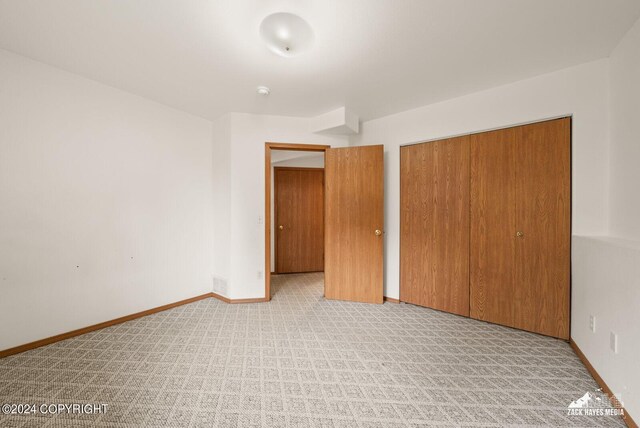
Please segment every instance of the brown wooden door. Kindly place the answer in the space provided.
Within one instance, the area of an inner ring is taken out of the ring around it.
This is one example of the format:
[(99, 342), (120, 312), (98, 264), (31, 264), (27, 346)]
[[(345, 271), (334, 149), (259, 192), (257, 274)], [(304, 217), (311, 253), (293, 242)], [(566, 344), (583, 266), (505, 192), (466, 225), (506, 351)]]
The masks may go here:
[(570, 119), (566, 118), (480, 134), (471, 135), (471, 194), (470, 275), (471, 317), (512, 327), (566, 339), (569, 337), (570, 259)]
[(517, 230), (516, 245), (516, 282), (518, 286), (515, 297), (518, 305), (513, 326), (519, 328), (565, 339), (569, 338), (570, 272), (570, 137), (571, 122), (569, 117), (520, 127), (516, 157), (516, 226)]
[(289, 273), (322, 271), (324, 267), (324, 170), (316, 168), (297, 168), (275, 167), (274, 171), (275, 269), (276, 273)]
[(401, 225), (400, 300), (406, 302), (467, 316), (469, 315), (469, 136), (401, 147)]
[(516, 177), (516, 131), (512, 128), (471, 135), (470, 216), (470, 317), (485, 321), (512, 326), (514, 321), (515, 312), (522, 302), (514, 301), (517, 289), (515, 267), (515, 240), (516, 224), (515, 219), (516, 195), (515, 191)]
[(382, 304), (383, 298), (383, 165), (383, 145), (328, 149), (325, 154), (325, 298)]

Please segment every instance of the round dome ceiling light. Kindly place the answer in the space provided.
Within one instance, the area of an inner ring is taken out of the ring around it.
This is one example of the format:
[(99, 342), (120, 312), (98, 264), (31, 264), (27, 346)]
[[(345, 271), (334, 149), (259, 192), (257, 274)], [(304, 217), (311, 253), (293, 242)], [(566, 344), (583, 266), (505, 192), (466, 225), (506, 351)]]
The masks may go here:
[(267, 96), (270, 94), (270, 90), (268, 87), (264, 86), (258, 86), (256, 89), (256, 90), (258, 94), (263, 96)]
[(310, 26), (305, 20), (298, 16), (290, 13), (281, 12), (272, 14), (264, 18), (260, 26), (260, 34), (269, 49), (276, 54), (287, 58), (296, 56), (308, 50), (313, 43), (314, 36), (313, 31)]

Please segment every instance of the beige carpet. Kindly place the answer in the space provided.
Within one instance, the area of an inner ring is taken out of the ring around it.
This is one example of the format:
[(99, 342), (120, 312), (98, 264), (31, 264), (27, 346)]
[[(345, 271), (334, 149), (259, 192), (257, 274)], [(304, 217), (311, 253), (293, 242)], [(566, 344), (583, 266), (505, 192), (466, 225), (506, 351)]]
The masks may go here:
[(323, 300), (321, 274), (279, 276), (273, 279), (274, 297), (271, 303), (231, 305), (208, 299), (0, 360), (0, 403), (107, 403), (107, 413), (87, 415), (0, 416), (0, 426), (94, 427), (380, 427), (465, 426), (623, 426), (621, 418), (608, 416), (567, 416), (567, 406), (587, 392), (595, 392), (597, 385), (565, 342), (418, 307), (398, 304), (371, 305)]

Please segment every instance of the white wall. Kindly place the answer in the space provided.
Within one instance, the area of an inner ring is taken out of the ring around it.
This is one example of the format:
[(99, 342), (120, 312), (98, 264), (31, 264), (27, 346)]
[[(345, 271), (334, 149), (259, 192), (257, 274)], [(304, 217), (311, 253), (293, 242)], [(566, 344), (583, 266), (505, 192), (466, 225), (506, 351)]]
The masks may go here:
[(213, 221), (211, 122), (201, 119), (4, 51), (0, 53), (0, 350), (212, 291)]
[(213, 151), (213, 198), (214, 212), (213, 219), (214, 237), (213, 260), (213, 292), (227, 297), (228, 292), (230, 269), (230, 261), (229, 246), (232, 238), (230, 229), (231, 215), (230, 207), (231, 203), (231, 172), (230, 168), (231, 162), (230, 120), (228, 113), (213, 122), (213, 135), (212, 139)]
[[(572, 243), (572, 293), (571, 336), (606, 383), (623, 402), (626, 409), (636, 421), (640, 414), (640, 241), (628, 241), (615, 238), (574, 236)], [(614, 353), (609, 347), (611, 331), (618, 335), (618, 354)], [(589, 319), (591, 315), (595, 316), (595, 333), (589, 329)]]
[(295, 151), (272, 151), (272, 159), (274, 158), (273, 154), (283, 155), (285, 156), (276, 156), (279, 158), (284, 158), (286, 159), (276, 162), (272, 161), (271, 182), (271, 256), (270, 260), (271, 264), (271, 272), (275, 272), (275, 213), (274, 209), (275, 205), (274, 198), (275, 194), (274, 187), (274, 167), (290, 167), (313, 168), (324, 168), (324, 154), (310, 154), (305, 152)]
[[(609, 234), (612, 238), (574, 237), (572, 267), (572, 337), (611, 389), (620, 395), (627, 410), (636, 421), (640, 416), (640, 302), (640, 192), (638, 188), (640, 180), (640, 22), (638, 20), (611, 55), (609, 79), (610, 89), (610, 147)], [(609, 339), (611, 331), (619, 335), (619, 351), (616, 355), (609, 349)], [(591, 332), (589, 328), (590, 315), (596, 316), (596, 332)]]
[(385, 152), (385, 295), (394, 298), (399, 297), (399, 145), (489, 129), (508, 126), (541, 119), (573, 114), (573, 232), (579, 234), (605, 234), (607, 229), (608, 140), (607, 86), (608, 61), (604, 59), (530, 79), (363, 123), (360, 135), (350, 138), (354, 145), (384, 144)]
[(611, 178), (610, 199), (611, 209), (610, 224), (611, 234), (622, 238), (640, 241), (640, 193), (638, 187), (640, 183), (640, 20), (632, 28), (610, 56), (610, 83), (611, 93), (610, 97), (611, 117)]
[(228, 228), (231, 239), (227, 242), (216, 239), (216, 245), (222, 245), (229, 255), (228, 291), (226, 296), (232, 299), (257, 298), (264, 297), (264, 260), (265, 256), (264, 217), (265, 204), (264, 195), (265, 142), (297, 143), (308, 144), (324, 144), (336, 147), (347, 145), (348, 141), (345, 136), (329, 136), (310, 133), (309, 119), (292, 117), (232, 113), (222, 118), (229, 125), (230, 165), (230, 190), (229, 223), (219, 226)]

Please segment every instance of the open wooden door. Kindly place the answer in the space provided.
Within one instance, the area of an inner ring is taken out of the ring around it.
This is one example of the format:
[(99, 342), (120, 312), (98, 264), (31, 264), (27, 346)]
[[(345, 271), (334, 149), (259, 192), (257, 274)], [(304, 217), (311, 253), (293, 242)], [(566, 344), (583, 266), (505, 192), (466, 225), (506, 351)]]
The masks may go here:
[(383, 193), (384, 174), (383, 145), (327, 149), (325, 153), (325, 298), (370, 303), (383, 303), (383, 226), (384, 222)]

